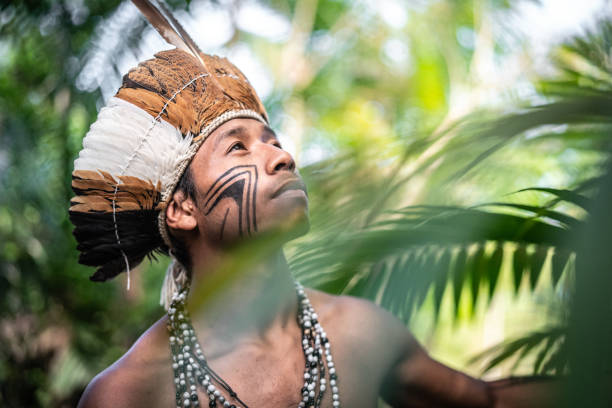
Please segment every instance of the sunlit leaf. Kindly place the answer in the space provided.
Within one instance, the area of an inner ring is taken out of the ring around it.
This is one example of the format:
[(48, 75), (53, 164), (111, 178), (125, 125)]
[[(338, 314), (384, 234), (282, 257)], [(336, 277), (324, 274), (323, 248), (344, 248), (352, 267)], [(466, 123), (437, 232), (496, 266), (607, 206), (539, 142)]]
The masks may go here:
[(478, 246), (475, 252), (471, 256), (470, 263), (471, 267), (469, 271), (470, 277), (469, 276), (470, 281), (471, 297), (472, 307), (474, 308), (477, 303), (478, 298), (480, 291), (480, 286), (483, 273), (486, 268), (486, 257), (484, 244)]
[(529, 277), (530, 286), (533, 291), (536, 286), (542, 271), (545, 262), (548, 255), (548, 248), (542, 246), (538, 246), (534, 252), (530, 255), (529, 264), (530, 264), (529, 271), (530, 272)]
[(557, 197), (561, 200), (574, 204), (583, 208), (584, 209), (588, 209), (590, 206), (590, 200), (586, 197), (574, 191), (565, 189), (566, 190), (541, 187), (532, 187), (530, 188), (522, 189), (517, 192), (534, 191), (539, 191), (548, 193), (552, 194)]
[(518, 292), (525, 269), (527, 265), (527, 254), (526, 249), (524, 245), (519, 245), (515, 250), (513, 256), (513, 280), (514, 284), (515, 292)]
[(495, 248), (489, 260), (487, 267), (487, 278), (489, 289), (489, 300), (492, 299), (493, 295), (495, 291), (501, 270), (502, 263), (504, 254), (504, 250), (502, 246), (498, 244)]
[(551, 367), (545, 365), (540, 369), (541, 364), (548, 355), (550, 360), (555, 358), (557, 364), (563, 364), (562, 361), (567, 358), (567, 354), (552, 351), (547, 346), (551, 345), (565, 338), (567, 331), (567, 327), (551, 327), (545, 330), (532, 332), (524, 336), (510, 341), (506, 341), (494, 346), (472, 358), (471, 363), (479, 361), (488, 360), (482, 372), (486, 372), (513, 358), (515, 368), (534, 351), (538, 349), (545, 350), (543, 355), (541, 350), (536, 357), (538, 370), (533, 373), (551, 373)]
[(467, 254), (467, 250), (465, 247), (461, 247), (459, 251), (456, 255), (453, 264), (452, 276), (453, 292), (455, 314), (458, 314), (462, 291), (465, 283), (467, 272), (466, 263), (468, 258)]
[(569, 251), (564, 251), (559, 249), (554, 252), (551, 259), (551, 268), (552, 282), (555, 286), (559, 281), (565, 269), (567, 263), (571, 254)]
[(436, 315), (438, 315), (447, 284), (449, 276), (451, 272), (450, 268), (451, 260), (451, 250), (443, 250), (436, 262), (434, 270), (434, 306)]

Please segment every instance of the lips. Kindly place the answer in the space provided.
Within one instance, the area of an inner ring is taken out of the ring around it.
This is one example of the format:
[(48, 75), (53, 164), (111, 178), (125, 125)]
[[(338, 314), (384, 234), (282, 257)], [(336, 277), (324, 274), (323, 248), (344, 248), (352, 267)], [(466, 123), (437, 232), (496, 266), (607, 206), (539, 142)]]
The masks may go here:
[(306, 187), (302, 180), (298, 178), (293, 178), (283, 182), (280, 187), (276, 190), (272, 196), (272, 198), (275, 198), (287, 191), (292, 190), (300, 190), (307, 194)]

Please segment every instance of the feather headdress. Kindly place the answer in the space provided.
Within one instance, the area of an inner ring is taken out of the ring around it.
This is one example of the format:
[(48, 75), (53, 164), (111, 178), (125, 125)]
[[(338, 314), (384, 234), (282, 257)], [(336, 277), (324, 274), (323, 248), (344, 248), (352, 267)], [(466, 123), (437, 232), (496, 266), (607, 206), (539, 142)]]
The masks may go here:
[(74, 165), (72, 185), (75, 196), (71, 201), (69, 212), (80, 252), (79, 263), (98, 268), (90, 278), (95, 281), (104, 281), (136, 266), (149, 254), (156, 250), (167, 252), (171, 247), (163, 211), (181, 176), (202, 143), (217, 127), (234, 118), (253, 118), (267, 124), (267, 114), (258, 96), (244, 75), (226, 59), (204, 54), (167, 9), (148, 0), (132, 0), (165, 40), (178, 48), (157, 53), (153, 59), (142, 62), (124, 76), (122, 85), (116, 94), (100, 112), (84, 139), (83, 147)]

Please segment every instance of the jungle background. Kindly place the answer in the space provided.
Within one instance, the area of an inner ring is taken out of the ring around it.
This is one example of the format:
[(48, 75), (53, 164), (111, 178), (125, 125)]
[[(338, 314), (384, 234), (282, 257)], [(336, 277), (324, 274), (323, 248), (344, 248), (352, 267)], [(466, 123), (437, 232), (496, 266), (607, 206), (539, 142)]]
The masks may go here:
[[(204, 51), (227, 56), (244, 71), (262, 97), (283, 144), (293, 153), (307, 183), (311, 202), (311, 232), (285, 248), (296, 279), (323, 290), (370, 298), (403, 320), (436, 359), (473, 375), (494, 378), (511, 375), (556, 375), (568, 379), (561, 398), (567, 406), (606, 406), (612, 348), (610, 311), (612, 259), (610, 248), (612, 189), (610, 123), (612, 119), (612, 17), (608, 2), (473, 0), (235, 0), (167, 2)], [(90, 378), (121, 356), (140, 334), (163, 314), (157, 301), (167, 258), (132, 270), (132, 288), (127, 292), (125, 276), (101, 285), (87, 280), (92, 270), (79, 265), (68, 216), (72, 165), (87, 131), (104, 101), (114, 94), (125, 72), (157, 51), (169, 48), (128, 0), (3, 1), (0, 16), (0, 407), (74, 407)]]

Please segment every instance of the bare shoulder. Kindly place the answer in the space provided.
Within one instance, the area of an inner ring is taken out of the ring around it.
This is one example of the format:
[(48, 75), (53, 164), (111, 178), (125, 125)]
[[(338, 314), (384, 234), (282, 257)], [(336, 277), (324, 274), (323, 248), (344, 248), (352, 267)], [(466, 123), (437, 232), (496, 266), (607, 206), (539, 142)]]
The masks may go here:
[(88, 385), (79, 403), (78, 408), (132, 407), (141, 407), (174, 406), (174, 388), (167, 334), (165, 324), (166, 318), (162, 318), (149, 328), (120, 359), (96, 376)]
[[(390, 373), (396, 372), (395, 367), (406, 359), (421, 353), (422, 349), (404, 324), (390, 313), (368, 300), (347, 296), (335, 296), (316, 291), (309, 290), (308, 294), (312, 304), (319, 316), (319, 320), (330, 340), (339, 374), (344, 379), (342, 383), (350, 392), (364, 388), (364, 383), (371, 384), (376, 390), (376, 396), (388, 381)], [(358, 373), (367, 373), (364, 378)]]
[(396, 318), (390, 313), (369, 300), (343, 295), (340, 296), (332, 295), (312, 289), (308, 289), (308, 294), (313, 304), (319, 315), (333, 322), (334, 325), (340, 325), (350, 327), (359, 326), (360, 330), (366, 329), (377, 331), (384, 331), (385, 337), (391, 331), (400, 335), (407, 332), (405, 326)]
[(320, 320), (326, 331), (345, 347), (359, 347), (362, 351), (366, 350), (378, 356), (385, 355), (391, 360), (406, 352), (408, 347), (418, 346), (416, 341), (404, 324), (387, 311), (383, 309), (371, 301), (350, 296), (336, 296), (310, 289), (308, 293), (314, 308), (320, 316)]

